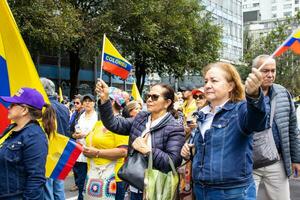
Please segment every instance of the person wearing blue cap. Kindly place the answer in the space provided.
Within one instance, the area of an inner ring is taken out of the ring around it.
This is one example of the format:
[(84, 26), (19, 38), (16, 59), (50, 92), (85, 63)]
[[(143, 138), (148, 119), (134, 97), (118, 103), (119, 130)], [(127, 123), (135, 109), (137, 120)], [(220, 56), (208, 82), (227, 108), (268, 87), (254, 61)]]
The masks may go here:
[[(26, 88), (22, 88), (12, 97), (0, 97), (3, 101), (10, 104), (8, 108), (8, 118), (14, 122), (1, 134), (0, 141), (0, 199), (44, 199), (44, 190), (43, 188), (46, 181), (45, 174), (45, 167), (48, 150), (47, 134), (48, 135), (52, 134), (56, 129), (55, 124), (56, 119), (54, 110), (49, 104), (45, 103), (43, 96), (36, 89)], [(36, 120), (41, 118), (44, 131)], [(41, 111), (45, 108), (44, 112)]]

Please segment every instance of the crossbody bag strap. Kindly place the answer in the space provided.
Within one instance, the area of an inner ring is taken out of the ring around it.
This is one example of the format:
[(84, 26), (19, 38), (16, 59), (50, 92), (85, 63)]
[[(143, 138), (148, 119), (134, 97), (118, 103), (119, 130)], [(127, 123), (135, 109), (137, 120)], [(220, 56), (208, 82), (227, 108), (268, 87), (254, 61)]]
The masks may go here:
[(274, 116), (275, 115), (276, 103), (276, 96), (274, 96), (274, 97), (271, 101), (270, 107), (271, 106), (270, 121), (270, 125), (272, 128)]

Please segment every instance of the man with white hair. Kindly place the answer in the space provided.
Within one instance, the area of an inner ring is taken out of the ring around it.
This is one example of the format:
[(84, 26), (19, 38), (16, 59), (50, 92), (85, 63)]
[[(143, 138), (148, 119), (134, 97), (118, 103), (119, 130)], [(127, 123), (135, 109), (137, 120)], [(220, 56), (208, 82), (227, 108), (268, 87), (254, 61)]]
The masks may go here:
[[(50, 80), (46, 78), (40, 78), (41, 81), (46, 93), (47, 93), (50, 102), (56, 113), (57, 123), (57, 132), (64, 135), (69, 136), (69, 112), (68, 110), (63, 104), (59, 103), (55, 94), (55, 84)], [(45, 200), (63, 200), (65, 199), (64, 188), (64, 181), (60, 180), (54, 180), (50, 178), (48, 178), (46, 182), (45, 189)]]
[[(276, 147), (272, 148), (279, 153), (276, 160), (260, 163), (257, 167), (254, 162), (253, 176), (255, 180), (257, 190), (260, 189), (257, 195), (263, 195), (256, 198), (262, 200), (268, 199), (273, 200), (289, 200), (290, 198), (289, 184), (288, 177), (293, 175), (298, 176), (300, 172), (300, 138), (299, 131), (297, 127), (297, 123), (295, 107), (291, 95), (287, 89), (280, 85), (274, 83), (276, 75), (276, 61), (268, 55), (260, 55), (253, 60), (252, 67), (260, 69), (263, 76), (263, 82), (261, 86), (265, 97), (266, 108), (269, 112), (270, 126), (269, 130), (272, 132), (273, 137)], [(265, 187), (258, 187), (261, 182), (263, 183)], [(254, 153), (254, 157), (261, 154)], [(269, 152), (261, 152), (264, 153), (271, 153)], [(271, 145), (269, 143), (265, 145)], [(254, 147), (254, 151), (255, 153), (255, 146)]]

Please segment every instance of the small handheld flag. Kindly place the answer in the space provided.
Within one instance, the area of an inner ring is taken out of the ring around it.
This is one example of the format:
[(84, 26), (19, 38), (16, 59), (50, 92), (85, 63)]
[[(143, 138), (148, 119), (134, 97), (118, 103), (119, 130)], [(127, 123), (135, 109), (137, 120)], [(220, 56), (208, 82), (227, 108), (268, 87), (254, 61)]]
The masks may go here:
[(300, 54), (300, 29), (298, 29), (292, 33), (275, 51), (272, 55), (274, 56), (272, 57), (277, 57), (281, 55), (290, 48), (294, 53), (299, 54)]
[(101, 69), (101, 73), (100, 77), (102, 80), (102, 69), (110, 73), (120, 77), (123, 79), (127, 79), (128, 76), (132, 67), (132, 65), (124, 58), (121, 55), (109, 40), (104, 34), (103, 43), (102, 56)]

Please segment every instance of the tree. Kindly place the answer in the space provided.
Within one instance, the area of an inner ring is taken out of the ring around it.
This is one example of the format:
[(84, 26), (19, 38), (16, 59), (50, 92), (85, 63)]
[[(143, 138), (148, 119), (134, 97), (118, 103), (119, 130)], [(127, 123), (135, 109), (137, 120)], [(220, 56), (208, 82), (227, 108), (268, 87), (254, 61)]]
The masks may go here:
[(79, 68), (84, 64), (91, 65), (94, 61), (94, 57), (100, 55), (103, 34), (106, 33), (121, 52), (134, 66), (139, 90), (143, 88), (146, 76), (150, 72), (166, 73), (177, 78), (182, 76), (187, 72), (199, 72), (205, 64), (214, 61), (218, 58), (218, 52), (221, 45), (221, 28), (213, 24), (209, 13), (207, 13), (197, 0), (118, 0), (114, 1), (108, 0), (99, 1), (89, 0), (66, 0), (62, 1), (52, 0), (38, 0), (18, 1), (10, 0), (15, 15), (23, 36), (31, 51), (39, 53), (43, 48), (52, 49), (60, 49), (68, 52), (70, 60), (71, 96), (76, 93)]
[(167, 74), (176, 78), (181, 77), (187, 72), (199, 72), (205, 64), (214, 61), (218, 58), (218, 51), (221, 46), (221, 28), (213, 24), (209, 13), (206, 13), (204, 9), (197, 0), (120, 0), (111, 2), (109, 12), (105, 13), (101, 19), (102, 21), (110, 21), (113, 28), (106, 34), (120, 45), (123, 53), (134, 66), (139, 90), (141, 91), (144, 85), (146, 74), (153, 72), (157, 72), (160, 74)]
[[(299, 13), (294, 17), (288, 19), (282, 23), (278, 21), (276, 24), (276, 28), (264, 37), (262, 37), (255, 41), (251, 42), (251, 45), (244, 49), (244, 62), (250, 65), (253, 59), (257, 56), (261, 54), (272, 54), (282, 43), (291, 33), (295, 26), (295, 24), (299, 24), (300, 20), (300, 15)], [(299, 94), (300, 90), (300, 78), (299, 55), (295, 55), (292, 51), (287, 51), (282, 55), (276, 58), (277, 71), (276, 74), (276, 82), (285, 86), (290, 91), (295, 95)], [(244, 45), (249, 43), (244, 41)], [(244, 39), (249, 39), (249, 38), (244, 37)]]

